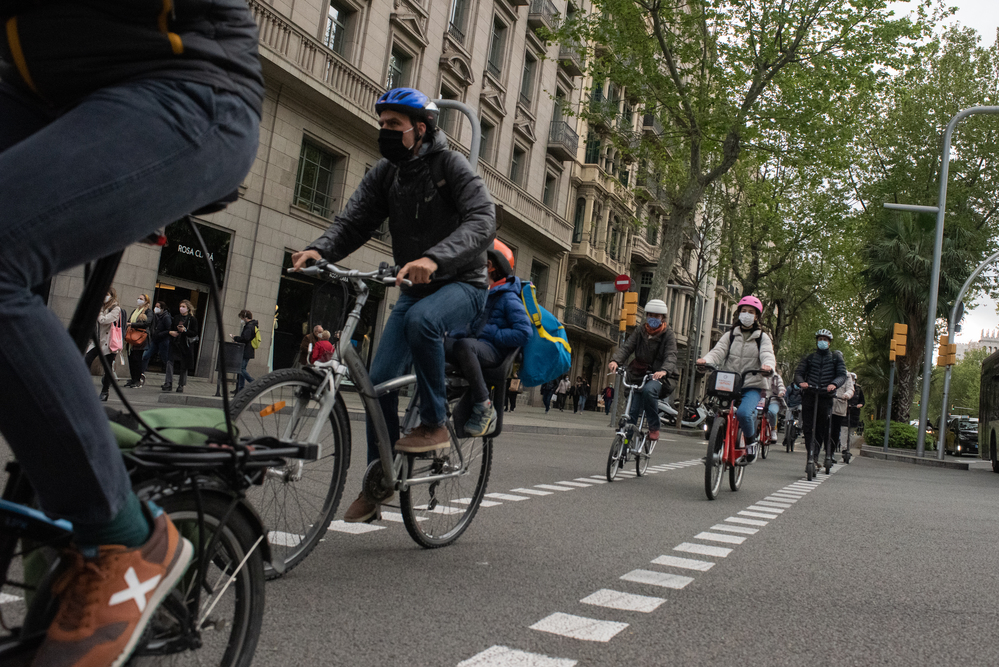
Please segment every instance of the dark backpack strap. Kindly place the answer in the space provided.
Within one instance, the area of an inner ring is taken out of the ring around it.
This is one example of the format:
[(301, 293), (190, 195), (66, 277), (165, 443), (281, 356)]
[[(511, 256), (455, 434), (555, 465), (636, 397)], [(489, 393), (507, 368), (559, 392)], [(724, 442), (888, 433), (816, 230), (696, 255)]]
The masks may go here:
[[(726, 353), (725, 360), (727, 362), (731, 351), (731, 347), (734, 340), (735, 328), (733, 327), (729, 332), (730, 342), (729, 347)], [(764, 333), (761, 328), (760, 333), (761, 335), (757, 338), (758, 354), (761, 354), (762, 340)]]
[(457, 211), (457, 208), (452, 197), (452, 192), (447, 179), (446, 170), (446, 161), (448, 150), (436, 152), (430, 155), (428, 161), (431, 179), (438, 193)]

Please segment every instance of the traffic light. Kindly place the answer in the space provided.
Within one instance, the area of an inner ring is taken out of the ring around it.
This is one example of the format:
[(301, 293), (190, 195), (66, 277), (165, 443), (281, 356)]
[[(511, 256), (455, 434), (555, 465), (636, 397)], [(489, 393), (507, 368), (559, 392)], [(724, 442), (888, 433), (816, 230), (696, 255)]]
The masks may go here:
[(890, 361), (895, 361), (897, 357), (905, 357), (906, 351), (907, 324), (894, 323), (893, 328), (893, 336), (890, 343), (889, 356)]
[(938, 349), (937, 362), (937, 366), (944, 367), (956, 364), (956, 358), (957, 348), (956, 344), (949, 343), (949, 335), (941, 335)]
[(619, 331), (625, 331), (626, 326), (635, 326), (637, 320), (638, 294), (634, 292), (624, 292), (624, 304), (622, 308), (619, 326)]

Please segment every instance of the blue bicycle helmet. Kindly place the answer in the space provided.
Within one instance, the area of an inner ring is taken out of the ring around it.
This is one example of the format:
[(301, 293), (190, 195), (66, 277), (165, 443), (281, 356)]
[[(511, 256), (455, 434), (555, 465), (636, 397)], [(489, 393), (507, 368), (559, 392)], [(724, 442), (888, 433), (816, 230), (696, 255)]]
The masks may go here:
[(384, 93), (376, 103), (375, 109), (378, 114), (385, 110), (393, 110), (407, 115), (414, 121), (424, 122), (430, 131), (434, 130), (438, 112), (438, 108), (428, 97), (418, 90), (410, 88), (395, 88)]

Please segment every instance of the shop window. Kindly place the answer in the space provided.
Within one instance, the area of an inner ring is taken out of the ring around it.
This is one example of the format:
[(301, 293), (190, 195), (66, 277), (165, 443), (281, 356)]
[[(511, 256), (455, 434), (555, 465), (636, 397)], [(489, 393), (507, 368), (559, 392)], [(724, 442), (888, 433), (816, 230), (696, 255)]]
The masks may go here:
[(333, 196), (334, 172), (338, 165), (344, 159), (304, 138), (301, 150), (295, 189), (294, 204), (320, 216), (328, 218), (334, 214), (334, 204), (335, 200)]

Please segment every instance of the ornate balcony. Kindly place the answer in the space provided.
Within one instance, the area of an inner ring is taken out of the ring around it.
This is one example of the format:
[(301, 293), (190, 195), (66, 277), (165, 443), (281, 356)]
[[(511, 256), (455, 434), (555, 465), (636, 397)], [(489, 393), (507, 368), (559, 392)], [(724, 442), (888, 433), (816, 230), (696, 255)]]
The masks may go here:
[(544, 28), (551, 30), (557, 28), (559, 14), (557, 8), (551, 0), (532, 0), (528, 14), (528, 26), (533, 29)]
[(481, 161), (478, 164), (478, 170), (495, 202), (509, 211), (517, 213), (519, 217), (530, 221), (532, 228), (567, 250), (571, 247), (572, 225), (565, 219), (555, 214), (545, 206), (488, 164)]
[(584, 334), (587, 338), (604, 343), (616, 343), (616, 332), (611, 322), (578, 308), (565, 308), (563, 315), (563, 322), (572, 332)]
[(559, 56), (559, 62), (567, 74), (574, 77), (583, 75), (583, 69), (585, 65), (585, 58), (581, 48), (576, 43), (564, 43), (560, 45)]
[(658, 118), (653, 114), (645, 114), (643, 117), (643, 131), (657, 138), (662, 136), (664, 129)]
[(575, 159), (578, 149), (579, 136), (567, 122), (560, 120), (554, 120), (551, 122), (547, 148), (549, 153), (562, 162), (570, 161)]

